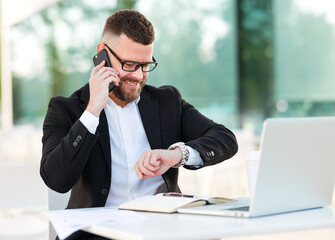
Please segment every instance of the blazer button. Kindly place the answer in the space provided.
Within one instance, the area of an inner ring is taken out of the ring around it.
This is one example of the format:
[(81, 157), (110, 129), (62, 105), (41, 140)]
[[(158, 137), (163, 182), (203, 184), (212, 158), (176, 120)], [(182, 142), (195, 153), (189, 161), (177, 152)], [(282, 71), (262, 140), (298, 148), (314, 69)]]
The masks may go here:
[(102, 196), (103, 195), (107, 195), (108, 194), (108, 190), (105, 188), (104, 187), (101, 191)]
[(77, 147), (78, 146), (78, 142), (76, 141), (74, 142), (73, 143), (73, 147)]
[(81, 135), (78, 135), (76, 139), (76, 141), (79, 141), (77, 142), (81, 141), (82, 137)]

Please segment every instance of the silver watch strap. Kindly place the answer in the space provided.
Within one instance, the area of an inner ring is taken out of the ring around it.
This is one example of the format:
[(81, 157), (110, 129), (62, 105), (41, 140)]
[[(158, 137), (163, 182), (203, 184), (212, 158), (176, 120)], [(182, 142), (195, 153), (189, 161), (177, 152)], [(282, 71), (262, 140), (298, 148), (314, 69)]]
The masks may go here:
[(181, 152), (182, 156), (181, 161), (177, 164), (172, 167), (174, 168), (179, 168), (181, 166), (187, 165), (186, 164), (189, 158), (189, 152), (187, 148), (186, 147), (184, 142), (178, 142), (176, 143), (171, 145), (168, 149), (168, 150), (172, 150), (176, 148), (179, 148)]

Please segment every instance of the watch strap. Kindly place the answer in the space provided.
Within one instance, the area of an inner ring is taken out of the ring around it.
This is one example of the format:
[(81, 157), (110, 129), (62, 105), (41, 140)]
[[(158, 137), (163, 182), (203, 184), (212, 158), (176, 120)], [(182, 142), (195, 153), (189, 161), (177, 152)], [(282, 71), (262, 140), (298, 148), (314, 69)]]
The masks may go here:
[(186, 165), (187, 162), (189, 158), (189, 152), (184, 142), (179, 142), (172, 144), (168, 149), (168, 150), (172, 150), (176, 148), (179, 148), (181, 152), (182, 156), (181, 161), (172, 167), (174, 168), (178, 168), (182, 166)]

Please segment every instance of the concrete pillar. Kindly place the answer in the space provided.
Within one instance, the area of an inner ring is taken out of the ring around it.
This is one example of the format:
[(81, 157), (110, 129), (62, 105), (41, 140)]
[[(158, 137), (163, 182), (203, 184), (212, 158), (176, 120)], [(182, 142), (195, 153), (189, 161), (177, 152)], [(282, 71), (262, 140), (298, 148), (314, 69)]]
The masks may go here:
[(4, 8), (3, 0), (0, 0), (0, 11), (1, 25), (0, 29), (1, 45), (1, 122), (1, 126), (3, 130), (8, 130), (12, 129), (13, 125), (13, 100), (12, 79), (11, 68), (10, 45), (10, 25), (3, 16)]

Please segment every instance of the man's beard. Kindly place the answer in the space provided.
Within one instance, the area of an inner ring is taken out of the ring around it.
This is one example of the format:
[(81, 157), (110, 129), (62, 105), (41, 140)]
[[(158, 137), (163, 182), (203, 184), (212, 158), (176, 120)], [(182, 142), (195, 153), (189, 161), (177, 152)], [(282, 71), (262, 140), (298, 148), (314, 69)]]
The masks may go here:
[(136, 81), (127, 76), (125, 76), (120, 79), (119, 86), (116, 86), (114, 90), (113, 89), (113, 94), (119, 99), (122, 101), (125, 101), (130, 102), (136, 100), (139, 96), (146, 82), (146, 79), (142, 79), (141, 81), (136, 80), (137, 84), (138, 82), (138, 87), (135, 89), (129, 89), (123, 86), (125, 83), (126, 85), (125, 81), (130, 80), (128, 81), (132, 82)]

